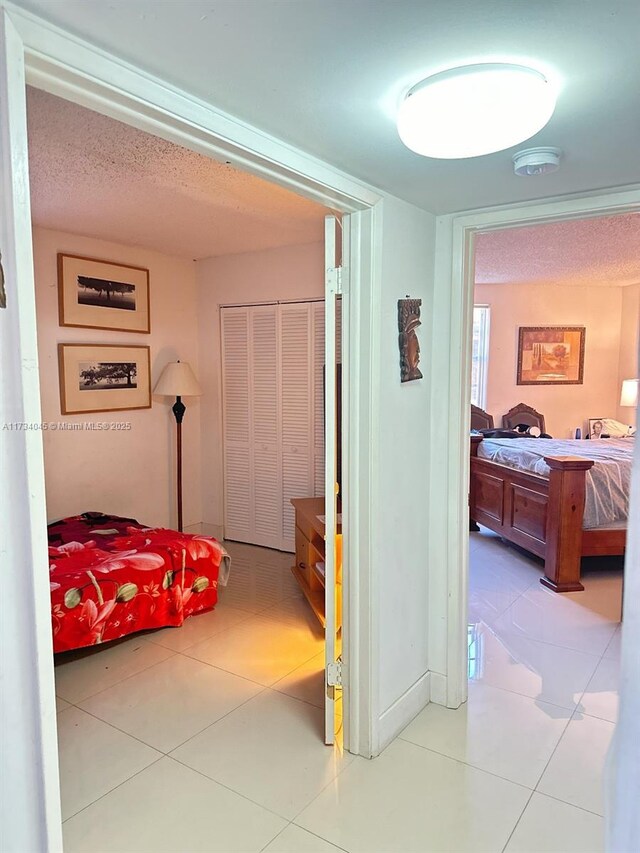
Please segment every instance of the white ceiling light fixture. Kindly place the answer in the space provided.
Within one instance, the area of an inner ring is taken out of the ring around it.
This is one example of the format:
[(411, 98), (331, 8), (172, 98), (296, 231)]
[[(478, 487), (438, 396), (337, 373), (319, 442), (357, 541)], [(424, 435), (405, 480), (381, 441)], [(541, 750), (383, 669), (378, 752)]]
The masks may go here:
[(558, 170), (562, 153), (561, 149), (553, 147), (538, 147), (520, 151), (513, 155), (514, 173), (519, 176), (538, 176), (554, 172)]
[(442, 159), (459, 159), (479, 156), (506, 149), (531, 137), (546, 125), (555, 110), (556, 93), (551, 83), (540, 71), (520, 65), (505, 63), (483, 63), (454, 68), (432, 75), (411, 88), (399, 108), (397, 119), (398, 132), (403, 143), (414, 152), (427, 157)]

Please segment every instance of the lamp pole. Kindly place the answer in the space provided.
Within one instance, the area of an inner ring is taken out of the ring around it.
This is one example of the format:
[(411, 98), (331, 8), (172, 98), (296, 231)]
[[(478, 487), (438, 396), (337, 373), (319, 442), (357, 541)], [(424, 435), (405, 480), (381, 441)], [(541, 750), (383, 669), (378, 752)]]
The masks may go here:
[(172, 408), (176, 421), (177, 437), (176, 455), (177, 465), (177, 502), (178, 528), (179, 532), (183, 532), (182, 486), (182, 423), (186, 408), (181, 399), (181, 396), (177, 396), (176, 401)]

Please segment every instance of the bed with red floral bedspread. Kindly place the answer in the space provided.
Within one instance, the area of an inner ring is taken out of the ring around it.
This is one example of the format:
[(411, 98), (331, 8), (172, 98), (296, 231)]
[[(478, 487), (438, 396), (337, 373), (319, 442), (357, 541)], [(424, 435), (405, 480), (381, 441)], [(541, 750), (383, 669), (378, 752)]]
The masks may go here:
[(214, 608), (216, 603), (218, 583), (226, 584), (229, 568), (229, 557), (219, 542), (209, 537), (181, 533), (168, 529), (144, 527), (135, 520), (93, 512), (87, 512), (48, 525), (51, 601), (54, 652), (61, 652), (110, 641), (140, 630), (169, 626), (180, 626), (188, 616)]

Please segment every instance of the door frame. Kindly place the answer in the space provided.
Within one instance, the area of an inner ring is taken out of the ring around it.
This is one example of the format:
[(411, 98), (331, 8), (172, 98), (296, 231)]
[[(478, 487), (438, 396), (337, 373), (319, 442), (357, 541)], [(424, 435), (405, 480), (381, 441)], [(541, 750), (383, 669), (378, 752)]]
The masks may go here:
[[(430, 647), (432, 651), (432, 700), (454, 709), (467, 700), (468, 539), (469, 422), (474, 279), (474, 242), (476, 234), (508, 228), (604, 216), (640, 211), (640, 184), (615, 191), (599, 191), (554, 199), (438, 217), (436, 235), (435, 305), (448, 306), (449, 324), (441, 314), (433, 329), (433, 353), (442, 352), (448, 361), (442, 367), (446, 379), (438, 390), (434, 384), (433, 394), (443, 394), (445, 383), (449, 401), (444, 405), (433, 396), (431, 434), (443, 436), (436, 421), (442, 419), (443, 407), (448, 417), (447, 435), (437, 442), (436, 452), (431, 459), (431, 474), (434, 487), (429, 524), (432, 547), (432, 565), (445, 567), (445, 572), (430, 578)], [(630, 537), (638, 534), (639, 525), (630, 526)], [(634, 477), (640, 477), (636, 463)], [(442, 483), (447, 493), (442, 495)]]
[[(341, 213), (351, 236), (348, 249), (350, 308), (348, 329), (343, 327), (345, 369), (353, 372), (343, 383), (345, 430), (344, 436), (345, 484), (352, 491), (344, 510), (343, 560), (345, 568), (343, 627), (345, 742), (351, 752), (369, 757), (374, 753), (378, 720), (374, 638), (377, 634), (374, 584), (369, 575), (370, 510), (369, 497), (374, 466), (369, 438), (374, 379), (366, 359), (359, 355), (371, 351), (371, 318), (380, 309), (381, 273), (375, 248), (382, 219), (383, 195), (323, 162), (106, 53), (4, 0), (0, 0), (0, 15), (12, 37), (12, 67), (11, 94), (25, 129), (19, 138), (26, 151), (26, 83), (267, 180)], [(34, 712), (14, 736), (32, 743), (37, 720), (41, 721), (34, 760), (41, 763), (38, 783), (31, 795), (47, 850), (61, 850), (61, 837), (56, 730), (52, 710), (55, 706), (49, 615), (42, 610), (42, 593), (34, 593), (36, 619), (5, 649), (29, 670), (31, 649), (38, 648), (39, 669), (29, 694)], [(7, 523), (24, 530), (33, 530), (44, 541), (45, 502), (43, 489), (29, 500), (10, 503)], [(42, 442), (40, 432), (30, 436), (36, 482), (43, 480)], [(21, 398), (39, 408), (39, 400), (22, 372), (15, 375)], [(37, 352), (35, 326), (22, 326), (20, 343), (29, 351)], [(32, 281), (24, 280), (23, 304), (35, 317), (35, 293)], [(36, 558), (33, 569), (36, 579), (46, 584), (48, 565)], [(26, 201), (22, 212), (29, 216), (27, 171), (23, 168)]]

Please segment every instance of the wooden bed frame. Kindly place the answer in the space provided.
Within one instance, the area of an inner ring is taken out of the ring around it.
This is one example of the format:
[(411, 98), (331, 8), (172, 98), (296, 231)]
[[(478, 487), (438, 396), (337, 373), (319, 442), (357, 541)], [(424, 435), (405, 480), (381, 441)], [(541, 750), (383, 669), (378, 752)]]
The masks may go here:
[(585, 472), (593, 466), (593, 461), (575, 456), (555, 456), (543, 457), (551, 469), (548, 479), (478, 457), (478, 447), (484, 436), (471, 435), (470, 493), (469, 498), (470, 529), (477, 530), (477, 524), (482, 524), (508, 540), (543, 558), (545, 575), (541, 580), (542, 584), (557, 592), (579, 591), (585, 589), (580, 580), (581, 558), (587, 556), (622, 555), (625, 551), (626, 529), (582, 529), (585, 500)]

